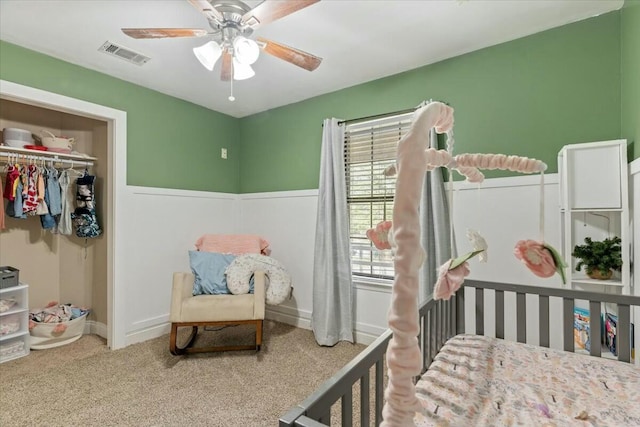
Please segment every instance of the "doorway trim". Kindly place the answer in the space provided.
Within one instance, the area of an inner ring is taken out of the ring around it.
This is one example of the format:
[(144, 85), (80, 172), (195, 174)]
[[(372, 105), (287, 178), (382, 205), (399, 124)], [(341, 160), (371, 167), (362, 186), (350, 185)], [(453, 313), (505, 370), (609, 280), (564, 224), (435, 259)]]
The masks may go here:
[(107, 230), (108, 236), (107, 251), (107, 344), (110, 349), (125, 348), (125, 322), (124, 279), (122, 270), (124, 253), (123, 247), (124, 243), (123, 210), (126, 205), (127, 137), (127, 116), (126, 112), (97, 104), (34, 88), (8, 81), (0, 80), (0, 98), (89, 118), (105, 121), (107, 125), (108, 156), (110, 161), (109, 175), (106, 179), (110, 182), (111, 191), (107, 196)]

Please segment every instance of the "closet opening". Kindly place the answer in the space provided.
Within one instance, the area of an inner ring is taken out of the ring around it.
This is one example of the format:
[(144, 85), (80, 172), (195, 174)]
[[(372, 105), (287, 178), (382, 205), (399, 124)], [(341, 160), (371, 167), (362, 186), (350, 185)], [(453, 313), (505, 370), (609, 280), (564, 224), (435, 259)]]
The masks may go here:
[[(30, 310), (44, 307), (50, 302), (68, 303), (91, 309), (83, 333), (96, 334), (106, 339), (108, 348), (115, 349), (125, 347), (124, 308), (119, 287), (122, 283), (119, 260), (124, 254), (119, 250), (118, 211), (122, 208), (126, 187), (126, 112), (6, 81), (0, 81), (0, 129), (17, 128), (26, 130), (37, 136), (60, 135), (74, 139), (72, 156), (61, 152), (58, 159), (65, 161), (46, 160), (54, 153), (4, 147), (0, 151), (0, 164), (4, 184), (5, 180), (4, 168), (11, 160), (43, 166), (53, 166), (69, 172), (72, 187), (77, 177), (86, 172), (94, 176), (95, 213), (101, 230), (100, 236), (86, 239), (76, 235), (75, 226), (71, 235), (55, 234), (43, 229), (40, 218), (36, 215), (21, 219), (5, 216), (5, 229), (0, 231), (0, 265), (18, 267), (21, 282), (29, 285), (28, 296)], [(73, 199), (72, 208), (77, 207)]]

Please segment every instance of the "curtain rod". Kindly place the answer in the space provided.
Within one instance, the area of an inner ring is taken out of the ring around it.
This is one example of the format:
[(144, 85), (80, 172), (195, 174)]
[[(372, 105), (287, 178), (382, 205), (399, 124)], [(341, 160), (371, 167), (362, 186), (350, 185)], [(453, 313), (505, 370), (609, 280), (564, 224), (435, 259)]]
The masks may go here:
[(421, 104), (419, 107), (415, 107), (407, 109), (391, 112), (374, 115), (357, 118), (339, 121), (338, 120), (338, 125), (347, 124), (355, 122), (364, 121), (375, 119), (382, 118), (390, 116), (409, 113), (413, 112), (422, 106)]

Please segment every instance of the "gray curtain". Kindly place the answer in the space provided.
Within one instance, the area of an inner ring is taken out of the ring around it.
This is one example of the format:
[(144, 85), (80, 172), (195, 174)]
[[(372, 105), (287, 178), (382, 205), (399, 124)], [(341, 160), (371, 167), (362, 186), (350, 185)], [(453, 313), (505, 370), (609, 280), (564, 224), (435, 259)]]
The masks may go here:
[[(437, 168), (426, 173), (420, 206), (421, 224), (421, 244), (427, 254), (427, 258), (419, 273), (420, 301), (431, 298), (436, 281), (439, 267), (447, 261), (451, 256), (456, 254), (455, 243), (452, 251), (450, 232), (449, 209), (443, 174), (443, 168)], [(430, 147), (438, 150), (438, 136), (433, 128), (430, 135)]]
[(346, 195), (344, 152), (344, 127), (338, 124), (338, 119), (333, 118), (324, 120), (321, 153), (321, 159), (313, 274), (313, 308), (311, 324), (316, 340), (320, 345), (331, 346), (342, 340), (353, 342), (353, 315), (352, 311), (353, 299), (348, 217)]

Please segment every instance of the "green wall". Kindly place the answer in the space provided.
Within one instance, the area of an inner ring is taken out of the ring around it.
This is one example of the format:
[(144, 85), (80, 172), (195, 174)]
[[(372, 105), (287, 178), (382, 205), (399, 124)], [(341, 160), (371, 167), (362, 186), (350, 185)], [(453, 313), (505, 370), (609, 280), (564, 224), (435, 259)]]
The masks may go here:
[[(564, 144), (620, 138), (621, 125), (620, 72), (620, 12), (611, 13), (488, 48), (383, 79), (377, 80), (241, 119), (240, 140), (240, 193), (308, 189), (318, 188), (322, 120), (328, 117), (353, 118), (408, 108), (427, 98), (448, 101), (456, 110), (456, 153), (473, 152), (498, 152), (538, 158), (548, 163), (550, 173), (557, 171), (556, 154)], [(487, 172), (487, 177), (506, 176), (505, 172)]]
[(631, 1), (627, 0), (621, 12), (621, 105), (621, 136), (633, 142), (633, 149), (630, 158), (636, 159), (640, 157), (640, 1)]
[[(238, 119), (160, 93), (5, 42), (0, 41), (0, 79), (6, 80), (125, 111), (127, 115), (127, 181), (128, 185), (239, 193), (239, 158), (238, 154), (239, 126)], [(223, 146), (229, 149), (229, 160), (220, 159), (220, 150)]]
[[(636, 140), (640, 132), (640, 57), (640, 19), (637, 1), (627, 2), (623, 10), (547, 31), (420, 68), (244, 118), (238, 119), (87, 69), (1, 41), (0, 46), (0, 79), (7, 80), (126, 111), (128, 119), (127, 183), (131, 185), (239, 193), (311, 189), (318, 187), (322, 122), (326, 117), (353, 118), (408, 108), (427, 98), (448, 101), (456, 110), (456, 152), (499, 152), (539, 158), (548, 163), (550, 172), (557, 171), (556, 154), (564, 144), (621, 138)], [(222, 147), (229, 148), (229, 160), (221, 160), (219, 154)], [(488, 177), (509, 175), (504, 172), (487, 172)], [(640, 149), (636, 143), (633, 158), (639, 157)]]

